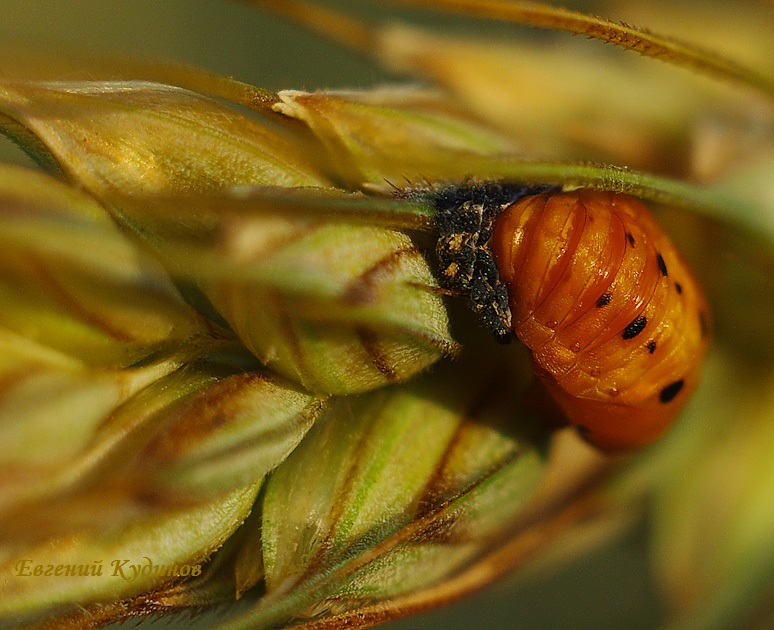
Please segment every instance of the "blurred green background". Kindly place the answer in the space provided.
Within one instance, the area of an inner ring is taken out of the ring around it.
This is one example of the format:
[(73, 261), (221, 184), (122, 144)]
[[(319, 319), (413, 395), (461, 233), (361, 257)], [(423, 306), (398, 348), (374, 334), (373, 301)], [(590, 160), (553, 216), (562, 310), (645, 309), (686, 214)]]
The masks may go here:
[[(156, 0), (81, 0), (72, 3), (55, 0), (0, 0), (0, 37), (6, 46), (27, 48), (53, 55), (69, 50), (111, 54), (124, 54), (180, 61), (269, 88), (315, 89), (337, 87), (371, 87), (395, 79), (369, 62), (250, 7), (224, 0), (178, 0), (169, 3)], [(659, 627), (662, 614), (647, 569), (646, 524), (641, 523), (634, 530), (609, 542), (601, 549), (549, 575), (533, 574), (529, 580), (508, 580), (479, 595), (445, 609), (389, 624), (394, 629), (474, 628), (598, 630), (621, 628), (635, 630)], [(0, 159), (25, 161), (20, 151), (5, 141), (0, 142)], [(334, 2), (334, 5), (353, 7), (362, 14), (370, 14), (361, 2)], [(186, 616), (178, 626), (196, 627)], [(162, 622), (159, 627), (179, 627)]]

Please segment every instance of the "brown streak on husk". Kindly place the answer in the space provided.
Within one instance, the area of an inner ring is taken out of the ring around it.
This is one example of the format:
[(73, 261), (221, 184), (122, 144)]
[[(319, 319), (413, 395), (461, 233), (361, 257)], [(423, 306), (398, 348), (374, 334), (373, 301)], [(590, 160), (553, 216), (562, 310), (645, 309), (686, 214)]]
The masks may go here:
[(422, 256), (414, 246), (395, 250), (380, 259), (363, 271), (351, 281), (343, 293), (343, 301), (352, 304), (367, 304), (375, 302), (377, 289), (382, 280), (391, 277), (392, 273), (402, 259), (411, 256)]
[(393, 600), (387, 604), (378, 604), (326, 619), (307, 622), (292, 626), (300, 630), (335, 630), (339, 628), (364, 628), (450, 604), (482, 589), (511, 571), (526, 564), (559, 536), (573, 527), (593, 519), (605, 509), (605, 501), (592, 489), (586, 492), (575, 500), (554, 510), (543, 519), (535, 519), (523, 524), (518, 533), (501, 547), (450, 580), (415, 594)]
[(380, 347), (378, 334), (362, 326), (358, 326), (355, 330), (360, 340), (362, 346), (371, 360), (372, 366), (381, 374), (382, 374), (387, 382), (392, 383), (396, 382), (400, 380), (398, 375), (390, 361), (389, 357), (384, 354)]
[(107, 334), (117, 341), (132, 343), (136, 340), (125, 331), (113, 326), (103, 318), (99, 317), (93, 312), (83, 307), (51, 273), (36, 261), (30, 260), (29, 262), (33, 272), (37, 275), (40, 286), (45, 287), (47, 293), (69, 311), (76, 314), (78, 318)]
[[(271, 380), (264, 374), (253, 372), (248, 372), (230, 376), (222, 381), (209, 384), (202, 389), (187, 396), (179, 403), (161, 434), (154, 437), (142, 450), (141, 458), (156, 463), (175, 460), (186, 451), (192, 443), (196, 443), (202, 435), (207, 436), (229, 422), (229, 409), (225, 404), (243, 391)], [(218, 413), (212, 412), (219, 409)]]
[(281, 293), (276, 292), (271, 295), (267, 295), (267, 301), (272, 301), (275, 306), (276, 312), (282, 314), (278, 319), (281, 325), (283, 335), (294, 357), (299, 376), (299, 381), (303, 384), (310, 380), (310, 376), (311, 372), (306, 359), (300, 339), (290, 317), (286, 316), (287, 310), (287, 304)]
[[(326, 556), (330, 551), (334, 544), (338, 525), (341, 521), (341, 516), (345, 508), (344, 501), (332, 502), (332, 508), (329, 514), (329, 520), (333, 525), (326, 538), (322, 543), (314, 560), (308, 564), (303, 574), (298, 576), (294, 584), (300, 584), (306, 578), (311, 577), (320, 572), (320, 568), (331, 562), (331, 558)], [(358, 460), (354, 460), (348, 467), (337, 495), (345, 498), (351, 491), (356, 479), (357, 472), (359, 471)], [(361, 448), (371, 437), (370, 432), (363, 432), (358, 439), (358, 446), (354, 449), (357, 453), (365, 449)]]
[[(433, 499), (437, 497), (438, 491), (436, 487), (442, 478), (442, 472), (448, 459), (460, 443), (466, 428), (481, 411), (489, 404), (497, 400), (497, 396), (503, 392), (505, 372), (500, 372), (496, 377), (485, 380), (485, 385), (470, 403), (462, 416), (460, 424), (453, 438), (449, 442), (442, 456), (437, 463), (435, 469), (430, 475), (418, 502), (418, 515), (423, 516), (430, 512), (430, 508), (438, 502)], [(479, 482), (491, 476), (504, 467), (514, 461), (524, 452), (525, 448), (518, 448), (506, 459), (492, 466), (482, 477)], [(459, 490), (450, 500), (468, 493), (479, 484), (474, 484)]]

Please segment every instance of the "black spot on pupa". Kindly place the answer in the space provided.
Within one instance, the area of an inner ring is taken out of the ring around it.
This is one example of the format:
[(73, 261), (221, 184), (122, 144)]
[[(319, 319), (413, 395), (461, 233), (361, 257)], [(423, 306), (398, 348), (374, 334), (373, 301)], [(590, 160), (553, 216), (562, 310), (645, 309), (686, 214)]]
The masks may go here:
[(661, 254), (657, 254), (657, 263), (660, 271), (663, 276), (666, 277), (668, 276), (668, 272), (666, 264)]
[(682, 286), (680, 283), (676, 282), (675, 284), (675, 288), (678, 294), (682, 294), (683, 288), (682, 290)]
[(622, 339), (626, 340), (634, 338), (642, 332), (646, 326), (647, 322), (647, 318), (641, 315), (632, 321), (624, 330), (622, 334)]
[(596, 303), (596, 308), (602, 308), (610, 303), (612, 299), (612, 293), (603, 293), (598, 299)]
[(632, 234), (627, 232), (626, 237), (630, 245), (633, 247), (635, 246), (635, 240)]
[(685, 380), (681, 379), (668, 385), (661, 390), (659, 397), (661, 402), (666, 404), (673, 400), (678, 394), (682, 389), (684, 385), (684, 381)]
[(655, 352), (657, 346), (656, 341), (652, 340), (650, 341), (649, 341), (646, 347), (647, 347), (649, 353), (652, 354)]

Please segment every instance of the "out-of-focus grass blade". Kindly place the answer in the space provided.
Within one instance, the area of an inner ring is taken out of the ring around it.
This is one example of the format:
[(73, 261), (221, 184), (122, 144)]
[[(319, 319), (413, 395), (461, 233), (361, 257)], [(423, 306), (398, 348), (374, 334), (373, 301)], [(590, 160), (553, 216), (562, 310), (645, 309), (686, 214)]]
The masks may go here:
[[(394, 23), (379, 30), (380, 56), (389, 67), (418, 76), (448, 90), (448, 100), (457, 100), (516, 142), (521, 153), (537, 159), (546, 158), (567, 160), (580, 159), (623, 164), (664, 174), (684, 174), (693, 123), (710, 105), (719, 102), (728, 91), (713, 90), (697, 82), (676, 82), (667, 68), (614, 54), (609, 50), (596, 49), (579, 54), (578, 42), (534, 41), (529, 43), (444, 35)], [(599, 90), (599, 85), (608, 85), (610, 89)]]
[(97, 428), (114, 409), (137, 392), (176, 368), (180, 364), (169, 361), (129, 370), (110, 370), (88, 367), (70, 357), (36, 344), (5, 329), (0, 329), (0, 440), (3, 446), (0, 456), (0, 467), (4, 481), (0, 490), (0, 520), (10, 523), (0, 529), (2, 539), (11, 535), (11, 529), (25, 530), (23, 518), (8, 517), (8, 512), (17, 512), (25, 502), (43, 500), (67, 487), (77, 479), (82, 467), (81, 455), (88, 447)]
[(39, 172), (7, 166), (0, 169), (0, 296), (3, 301), (0, 324), (32, 339), (92, 364), (126, 366), (152, 355), (171, 354), (198, 344), (211, 345), (211, 332), (202, 317), (184, 302), (162, 266), (120, 232), (106, 212), (88, 196)]
[(652, 495), (653, 561), (657, 580), (672, 617), (671, 629), (735, 627), (769, 595), (774, 574), (774, 546), (771, 535), (774, 530), (774, 510), (770, 498), (774, 489), (774, 465), (771, 455), (774, 444), (773, 386), (774, 382), (774, 343), (769, 337), (755, 353), (741, 354), (728, 352), (733, 346), (720, 345), (709, 357), (700, 389), (666, 439), (642, 456), (613, 486), (623, 500), (648, 486)]
[[(680, 462), (674, 476), (656, 494), (656, 535), (654, 541), (657, 570), (679, 627), (723, 628), (735, 625), (755, 604), (770, 595), (774, 577), (774, 545), (771, 534), (774, 529), (774, 506), (771, 500), (774, 486), (774, 370), (764, 376), (740, 370), (732, 373), (730, 360), (724, 367), (714, 366), (722, 374), (710, 373), (717, 391), (735, 381), (734, 395), (708, 395), (703, 408), (706, 421), (702, 427), (696, 427), (697, 437), (692, 445), (684, 445), (691, 455)], [(728, 424), (728, 417), (735, 417), (736, 422)]]
[(404, 182), (405, 188), (383, 184), (366, 188), (371, 196), (339, 190), (314, 188), (237, 187), (224, 194), (192, 197), (148, 196), (134, 197), (135, 214), (144, 221), (157, 221), (165, 232), (174, 236), (175, 226), (185, 209), (190, 219), (211, 226), (210, 235), (218, 235), (216, 228), (228, 231), (229, 222), (245, 220), (251, 217), (284, 216), (302, 220), (377, 225), (399, 229), (432, 231), (434, 218), (433, 193), (438, 187), (451, 183), (490, 180), (583, 187), (627, 193), (665, 206), (690, 210), (752, 229), (757, 233), (774, 235), (774, 214), (769, 207), (771, 179), (767, 177), (765, 156), (745, 169), (733, 170), (734, 176), (714, 184), (704, 185), (612, 165), (558, 161), (529, 160), (512, 155), (471, 156), (463, 165), (455, 166), (457, 178), (442, 179), (429, 183), (418, 177), (413, 187)]
[(462, 14), (476, 17), (499, 20), (579, 34), (637, 52), (643, 55), (748, 86), (774, 98), (774, 78), (759, 73), (711, 51), (678, 39), (657, 34), (625, 24), (538, 2), (510, 0), (389, 0), (387, 2)]
[[(434, 229), (435, 208), (425, 199), (415, 199), (399, 194), (391, 187), (373, 187), (368, 195), (361, 192), (350, 192), (336, 188), (253, 186), (238, 186), (221, 193), (196, 195), (146, 195), (116, 202), (120, 205), (133, 205), (133, 215), (138, 222), (152, 224), (158, 232), (169, 235), (169, 242), (179, 241), (178, 245), (190, 239), (189, 245), (212, 245), (226, 232), (231, 231), (230, 224), (254, 218), (271, 216), (310, 222), (324, 222), (376, 226), (398, 230), (430, 231)], [(200, 230), (192, 232), (178, 225), (184, 215), (190, 223), (208, 227), (207, 231)]]
[[(433, 10), (569, 32), (582, 35), (637, 52), (642, 55), (751, 87), (770, 97), (774, 96), (774, 79), (709, 50), (678, 39), (657, 34), (625, 24), (539, 2), (512, 0), (384, 0), (388, 4), (401, 4), (426, 10)], [(379, 31), (355, 19), (332, 10), (322, 8), (312, 2), (288, 0), (280, 4), (263, 0), (242, 0), (247, 3), (267, 9), (365, 54), (379, 53)]]
[(771, 71), (769, 61), (774, 55), (774, 42), (770, 36), (770, 26), (774, 18), (769, 0), (754, 0), (745, 4), (743, 8), (734, 0), (717, 0), (711, 4), (697, 5), (694, 0), (651, 0), (647, 3), (616, 0), (605, 0), (595, 4), (595, 11), (600, 14), (626, 16), (627, 21), (647, 26), (654, 31), (687, 34), (686, 37), (703, 47), (731, 56), (761, 72)]
[(612, 165), (535, 161), (504, 157), (494, 157), (480, 160), (470, 165), (472, 172), (478, 172), (480, 178), (499, 179), (507, 181), (562, 185), (567, 188), (589, 188), (627, 193), (636, 197), (671, 207), (693, 210), (713, 218), (718, 218), (762, 233), (765, 237), (772, 233), (771, 211), (756, 199), (734, 195), (720, 187), (701, 186), (680, 180), (643, 173)]

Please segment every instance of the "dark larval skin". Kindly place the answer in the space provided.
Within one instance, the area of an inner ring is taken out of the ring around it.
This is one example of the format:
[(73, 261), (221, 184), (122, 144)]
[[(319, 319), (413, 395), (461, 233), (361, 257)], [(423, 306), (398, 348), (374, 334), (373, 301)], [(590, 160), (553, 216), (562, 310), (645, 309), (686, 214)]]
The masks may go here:
[(435, 199), (439, 236), (436, 251), (440, 266), (440, 279), (445, 288), (468, 296), (477, 315), (500, 343), (509, 343), (512, 337), (512, 326), (507, 287), (501, 282), (496, 264), (490, 248), (490, 242), (494, 221), (504, 208), (521, 198), (555, 189), (549, 186), (528, 186), (492, 183), (463, 186), (450, 186), (441, 190)]

